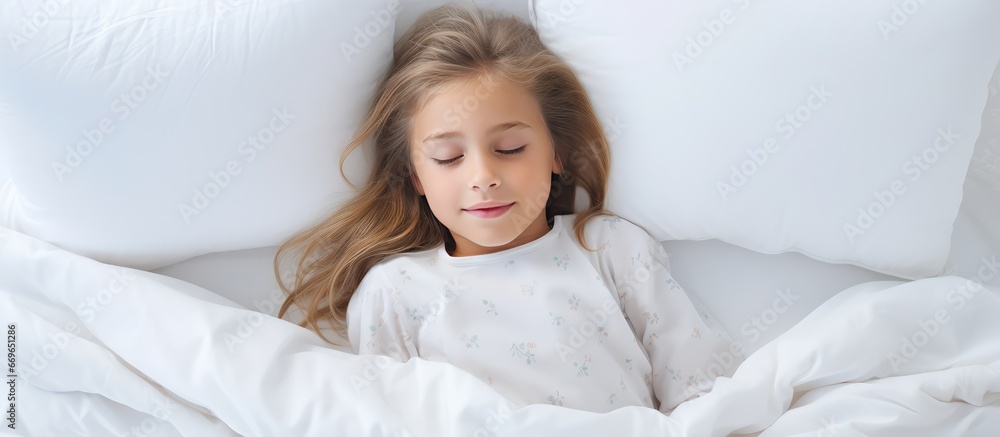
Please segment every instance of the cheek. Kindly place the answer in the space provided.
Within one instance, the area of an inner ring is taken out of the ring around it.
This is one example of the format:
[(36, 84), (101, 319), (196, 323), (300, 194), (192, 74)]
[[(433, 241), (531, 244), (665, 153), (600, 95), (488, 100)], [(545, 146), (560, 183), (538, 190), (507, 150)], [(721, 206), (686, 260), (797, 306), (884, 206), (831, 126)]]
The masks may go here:
[(455, 197), (455, 194), (462, 185), (461, 181), (456, 179), (454, 175), (441, 172), (430, 171), (424, 172), (422, 177), (421, 182), (426, 193), (433, 195), (436, 199), (445, 200)]
[(541, 181), (548, 183), (551, 181), (552, 167), (551, 155), (541, 154), (538, 156), (533, 157), (533, 162), (531, 166), (525, 169), (524, 179), (535, 181)]

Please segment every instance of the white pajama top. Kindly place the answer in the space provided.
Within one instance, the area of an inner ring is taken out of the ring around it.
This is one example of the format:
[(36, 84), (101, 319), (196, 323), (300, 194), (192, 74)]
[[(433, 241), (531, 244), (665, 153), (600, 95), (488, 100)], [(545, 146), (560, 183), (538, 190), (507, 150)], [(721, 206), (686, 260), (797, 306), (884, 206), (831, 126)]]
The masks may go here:
[(554, 216), (553, 226), (546, 235), (520, 246), (489, 254), (453, 258), (442, 245), (430, 250), (393, 255), (382, 260), (367, 273), (349, 303), (347, 318), (349, 340), (355, 353), (384, 355), (403, 362), (413, 357), (451, 363), (480, 378), (517, 405), (546, 403), (595, 412), (607, 412), (624, 406), (643, 405), (668, 414), (680, 403), (709, 392), (717, 376), (732, 376), (743, 356), (727, 332), (671, 277), (665, 248), (642, 228), (618, 216), (595, 216), (584, 226), (590, 253), (576, 239), (572, 225), (576, 214)]

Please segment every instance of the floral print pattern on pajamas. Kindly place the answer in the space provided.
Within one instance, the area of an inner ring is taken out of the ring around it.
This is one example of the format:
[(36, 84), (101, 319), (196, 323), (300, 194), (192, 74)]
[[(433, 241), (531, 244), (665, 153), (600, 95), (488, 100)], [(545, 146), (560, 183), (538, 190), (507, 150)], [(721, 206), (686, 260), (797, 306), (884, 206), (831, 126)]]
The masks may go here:
[(452, 258), (442, 246), (430, 250), (389, 256), (369, 271), (348, 306), (348, 336), (355, 353), (385, 355), (402, 362), (412, 357), (451, 363), (479, 377), (518, 405), (545, 403), (601, 413), (632, 405), (643, 405), (668, 414), (682, 402), (709, 392), (718, 376), (732, 376), (743, 357), (736, 343), (696, 300), (691, 299), (669, 273), (669, 258), (662, 244), (637, 225), (618, 216), (594, 216), (585, 226), (584, 236), (593, 252), (587, 251), (576, 238), (572, 227), (576, 214), (555, 216), (549, 233), (519, 247), (484, 255)]

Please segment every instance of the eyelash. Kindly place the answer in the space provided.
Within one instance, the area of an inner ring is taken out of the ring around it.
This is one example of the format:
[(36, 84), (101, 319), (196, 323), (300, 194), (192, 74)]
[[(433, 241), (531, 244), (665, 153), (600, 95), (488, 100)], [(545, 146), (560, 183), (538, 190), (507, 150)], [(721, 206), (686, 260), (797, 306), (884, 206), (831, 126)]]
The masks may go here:
[[(511, 155), (515, 155), (523, 152), (526, 147), (526, 145), (514, 149), (508, 150), (498, 150), (499, 153), (510, 156)], [(443, 166), (450, 166), (461, 157), (461, 156), (447, 160), (439, 160), (433, 159), (437, 164)]]

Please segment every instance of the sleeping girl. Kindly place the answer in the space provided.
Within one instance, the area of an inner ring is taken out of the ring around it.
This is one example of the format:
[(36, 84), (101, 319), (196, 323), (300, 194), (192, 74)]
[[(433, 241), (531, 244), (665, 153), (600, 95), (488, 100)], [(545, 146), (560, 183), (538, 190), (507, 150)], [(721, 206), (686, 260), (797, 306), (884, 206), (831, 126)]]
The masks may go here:
[[(644, 228), (603, 209), (611, 156), (607, 138), (583, 87), (569, 67), (544, 47), (532, 26), (520, 20), (466, 6), (446, 5), (425, 13), (395, 46), (392, 65), (376, 91), (366, 118), (341, 158), (341, 174), (346, 155), (369, 140), (374, 163), (369, 181), (328, 219), (283, 244), (278, 254), (297, 248), (296, 278), (278, 316), (282, 317), (294, 304), (304, 316), (302, 323), (322, 335), (318, 322), (325, 319), (360, 354), (380, 354), (403, 362), (415, 357), (450, 363), (480, 378), (517, 405), (547, 403), (596, 412), (641, 405), (669, 414), (682, 402), (709, 392), (718, 376), (731, 376), (742, 358), (738, 345), (672, 278), (665, 249)], [(575, 214), (577, 187), (589, 196), (588, 206)]]

